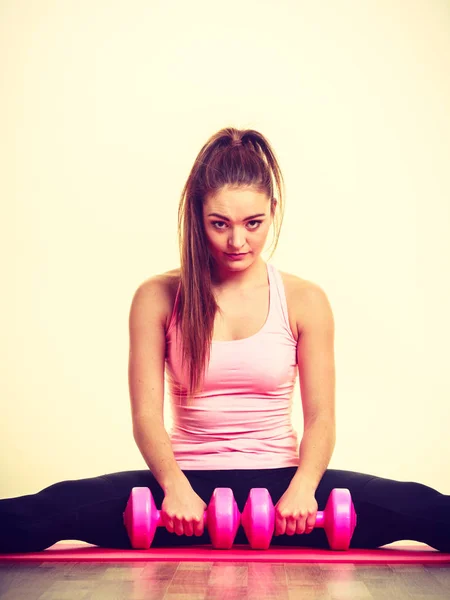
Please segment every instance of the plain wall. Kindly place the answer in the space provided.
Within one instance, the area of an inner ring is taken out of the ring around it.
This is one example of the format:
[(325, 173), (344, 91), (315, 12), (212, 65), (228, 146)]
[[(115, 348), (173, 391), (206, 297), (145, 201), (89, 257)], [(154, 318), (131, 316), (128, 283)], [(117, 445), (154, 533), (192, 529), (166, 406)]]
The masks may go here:
[[(329, 467), (424, 483), (450, 494), (449, 381), (450, 291), (450, 7), (446, 0), (322, 1), (157, 1), (3, 0), (0, 6), (1, 134), (0, 139), (2, 228), (0, 498), (31, 494), (55, 482), (147, 467), (133, 439), (128, 384), (129, 312), (134, 292), (145, 278), (179, 266), (177, 215), (180, 193), (199, 150), (211, 135), (224, 126), (257, 129), (272, 142), (286, 181), (286, 211), (279, 246), (271, 261), (279, 269), (314, 281), (327, 292), (335, 318), (337, 444)], [(292, 419), (301, 437), (303, 428), (298, 380)], [(272, 231), (263, 258), (268, 261)], [(166, 424), (171, 427), (167, 397)]]

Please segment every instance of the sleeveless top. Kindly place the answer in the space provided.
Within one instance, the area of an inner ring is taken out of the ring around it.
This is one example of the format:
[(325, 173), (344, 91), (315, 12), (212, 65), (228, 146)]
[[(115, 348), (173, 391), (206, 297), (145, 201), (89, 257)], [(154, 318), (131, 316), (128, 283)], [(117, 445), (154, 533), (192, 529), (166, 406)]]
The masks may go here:
[(299, 444), (297, 434), (291, 423), (292, 397), (297, 374), (296, 342), (290, 328), (284, 284), (280, 274), (273, 265), (266, 263), (269, 283), (269, 311), (265, 324), (256, 334), (243, 339), (228, 341), (212, 341), (209, 367), (205, 366), (205, 377), (202, 391), (192, 398), (188, 406), (186, 401), (187, 377), (181, 370), (180, 332), (175, 320), (175, 310), (179, 297), (180, 283), (177, 292), (174, 307), (166, 336), (166, 372), (174, 427), (168, 432), (176, 461), (182, 470), (259, 469), (299, 466)]

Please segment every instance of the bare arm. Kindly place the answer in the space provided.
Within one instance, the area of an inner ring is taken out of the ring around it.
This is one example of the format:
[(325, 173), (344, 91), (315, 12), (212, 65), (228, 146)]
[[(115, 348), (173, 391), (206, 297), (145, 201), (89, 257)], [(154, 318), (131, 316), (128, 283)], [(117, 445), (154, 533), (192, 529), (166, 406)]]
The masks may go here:
[(130, 345), (129, 356), (128, 375), (134, 439), (146, 463), (165, 493), (174, 486), (190, 483), (177, 464), (171, 445), (170, 439), (165, 429), (163, 412), (164, 394), (165, 339), (165, 284), (157, 275), (143, 283), (135, 292), (130, 309), (129, 324)]
[(302, 301), (302, 323), (298, 325), (300, 334), (297, 349), (297, 355), (304, 420), (304, 432), (299, 451), (299, 467), (291, 483), (295, 485), (311, 488), (315, 491), (331, 459), (336, 440), (335, 421), (335, 369), (334, 346), (334, 320), (332, 310), (325, 292), (318, 285), (312, 284), (307, 291)]
[(143, 422), (140, 424), (136, 424), (134, 431), (134, 438), (141, 453), (150, 470), (153, 474), (164, 491), (166, 493), (174, 487), (184, 483), (190, 486), (189, 481), (179, 467), (174, 456), (170, 440), (163, 423), (158, 421), (151, 422)]

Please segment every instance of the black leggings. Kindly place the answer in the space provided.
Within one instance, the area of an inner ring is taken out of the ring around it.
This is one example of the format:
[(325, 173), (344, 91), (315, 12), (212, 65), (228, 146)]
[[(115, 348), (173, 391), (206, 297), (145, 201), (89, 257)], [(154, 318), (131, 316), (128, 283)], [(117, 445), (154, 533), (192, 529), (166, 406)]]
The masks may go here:
[[(0, 553), (42, 551), (62, 539), (78, 540), (106, 548), (130, 549), (131, 545), (123, 521), (123, 515), (132, 487), (148, 486), (154, 497), (157, 508), (161, 508), (164, 492), (150, 471), (146, 469), (113, 473), (96, 477), (58, 482), (34, 494), (0, 500)], [(420, 483), (398, 481), (350, 471), (327, 469), (315, 493), (319, 511), (324, 509), (331, 490), (336, 487), (350, 489), (358, 520), (350, 548), (375, 548), (399, 540), (414, 540), (425, 543), (441, 551), (450, 552), (450, 497)], [(232, 489), (241, 513), (251, 488), (264, 487), (268, 489), (275, 505), (286, 490), (297, 468), (287, 467), (274, 469), (244, 470), (183, 470), (193, 489), (208, 505), (215, 487), (228, 487)], [(272, 538), (271, 545), (323, 548), (329, 548), (324, 529), (315, 529), (309, 534), (279, 535)], [(169, 532), (163, 527), (158, 527), (151, 547), (185, 546), (211, 543), (206, 527), (203, 536), (178, 535)], [(240, 526), (235, 544), (248, 544), (244, 530)]]

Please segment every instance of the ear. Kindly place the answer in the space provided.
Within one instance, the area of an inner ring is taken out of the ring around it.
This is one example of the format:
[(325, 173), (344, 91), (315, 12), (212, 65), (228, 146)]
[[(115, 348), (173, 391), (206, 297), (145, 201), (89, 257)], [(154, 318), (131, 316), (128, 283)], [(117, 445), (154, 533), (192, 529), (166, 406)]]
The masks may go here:
[(277, 204), (277, 199), (273, 197), (271, 201), (271, 213), (272, 217), (274, 215)]

